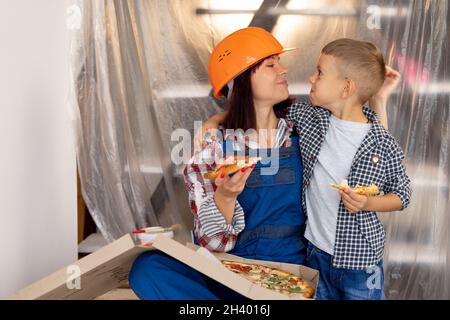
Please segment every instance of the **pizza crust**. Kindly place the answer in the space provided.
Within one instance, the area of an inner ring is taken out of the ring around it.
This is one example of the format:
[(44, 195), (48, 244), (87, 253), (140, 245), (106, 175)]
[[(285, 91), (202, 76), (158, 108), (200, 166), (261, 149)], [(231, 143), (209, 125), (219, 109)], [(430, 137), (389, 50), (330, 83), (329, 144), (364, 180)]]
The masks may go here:
[(221, 161), (218, 165), (217, 169), (215, 171), (204, 174), (203, 177), (206, 179), (214, 180), (218, 177), (223, 173), (228, 175), (238, 171), (244, 167), (248, 167), (256, 163), (262, 159), (259, 157), (250, 157), (246, 156), (244, 157), (232, 156), (228, 156)]
[(380, 193), (379, 187), (374, 184), (372, 184), (368, 186), (360, 186), (358, 185), (354, 187), (350, 187), (347, 180), (345, 179), (343, 180), (342, 180), (340, 184), (336, 185), (337, 184), (331, 184), (331, 187), (344, 191), (347, 187), (351, 189), (354, 192), (361, 195), (376, 195)]

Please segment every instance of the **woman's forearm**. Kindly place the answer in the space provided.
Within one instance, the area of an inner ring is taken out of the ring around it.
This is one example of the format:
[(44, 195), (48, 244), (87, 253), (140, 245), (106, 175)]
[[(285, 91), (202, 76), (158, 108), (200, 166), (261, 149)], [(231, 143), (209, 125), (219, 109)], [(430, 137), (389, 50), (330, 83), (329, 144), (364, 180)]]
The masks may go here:
[(226, 221), (227, 224), (231, 224), (233, 216), (234, 216), (237, 198), (235, 197), (228, 197), (224, 196), (219, 192), (215, 192), (214, 197), (215, 202), (217, 207), (224, 217)]

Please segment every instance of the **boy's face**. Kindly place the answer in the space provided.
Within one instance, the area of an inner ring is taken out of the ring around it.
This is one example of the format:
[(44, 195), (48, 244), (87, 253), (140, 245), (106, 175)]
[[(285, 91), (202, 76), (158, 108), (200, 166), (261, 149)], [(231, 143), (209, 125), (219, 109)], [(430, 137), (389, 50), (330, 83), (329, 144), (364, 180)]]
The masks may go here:
[(337, 59), (330, 55), (321, 54), (315, 72), (309, 78), (311, 85), (310, 95), (309, 96), (312, 104), (323, 107), (328, 109), (337, 107), (342, 100), (342, 94), (345, 83), (345, 79), (340, 74), (337, 68)]

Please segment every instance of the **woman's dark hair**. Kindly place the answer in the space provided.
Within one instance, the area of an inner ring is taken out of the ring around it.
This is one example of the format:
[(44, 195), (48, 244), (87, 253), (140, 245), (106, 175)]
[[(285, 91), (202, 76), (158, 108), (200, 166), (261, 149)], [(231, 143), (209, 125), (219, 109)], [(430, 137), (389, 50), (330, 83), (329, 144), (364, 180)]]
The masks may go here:
[[(251, 73), (256, 71), (257, 68), (261, 65), (264, 60), (262, 60), (245, 71), (234, 79), (233, 91), (230, 98), (228, 99), (227, 104), (228, 113), (223, 124), (224, 129), (241, 129), (245, 131), (249, 129), (256, 129), (256, 115), (253, 100), (253, 95), (251, 87)], [(288, 97), (289, 98), (273, 106), (274, 112), (278, 118), (283, 118), (286, 116), (288, 107), (294, 102), (294, 98)], [(228, 85), (221, 89), (223, 96), (227, 97), (228, 93)]]

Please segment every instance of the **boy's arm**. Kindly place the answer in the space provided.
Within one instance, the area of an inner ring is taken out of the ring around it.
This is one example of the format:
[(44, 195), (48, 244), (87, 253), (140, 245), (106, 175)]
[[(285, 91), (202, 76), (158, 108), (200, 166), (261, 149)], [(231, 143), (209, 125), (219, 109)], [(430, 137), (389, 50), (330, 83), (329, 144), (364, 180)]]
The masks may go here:
[(227, 111), (223, 112), (221, 112), (214, 115), (209, 118), (203, 123), (201, 128), (198, 131), (195, 136), (194, 140), (195, 146), (195, 150), (197, 150), (201, 149), (204, 144), (205, 140), (205, 134), (208, 132), (210, 135), (210, 139), (214, 139), (215, 140), (217, 132), (218, 129), (220, 124), (223, 123), (226, 117), (227, 113)]
[(344, 205), (350, 213), (356, 213), (360, 211), (367, 211), (386, 212), (397, 211), (403, 209), (403, 204), (399, 196), (393, 193), (389, 193), (382, 196), (368, 196), (360, 195), (347, 188), (346, 190), (340, 191), (342, 200)]
[(214, 115), (209, 118), (208, 119), (204, 124), (204, 126), (208, 124), (212, 126), (213, 125), (218, 125), (213, 128), (215, 128), (224, 121), (227, 115), (227, 111), (223, 111), (225, 112), (221, 112)]
[(369, 100), (369, 105), (372, 110), (377, 114), (380, 121), (383, 126), (388, 130), (387, 104), (389, 97), (398, 85), (400, 81), (401, 77), (400, 73), (394, 69), (386, 65), (386, 74), (384, 82), (382, 86), (378, 92)]
[(405, 209), (409, 205), (411, 197), (412, 192), (411, 187), (411, 183), (410, 179), (407, 174), (405, 166), (403, 165), (404, 155), (403, 151), (399, 145), (395, 141), (392, 137), (392, 143), (387, 147), (390, 151), (387, 155), (385, 159), (385, 182), (383, 188), (384, 194), (394, 193), (401, 201), (401, 210)]
[(287, 120), (293, 123), (297, 130), (300, 132), (301, 129), (306, 120), (308, 123), (310, 120), (306, 114), (305, 111), (312, 106), (310, 103), (304, 102), (299, 102), (301, 103), (296, 103), (292, 104), (288, 107), (288, 111), (286, 115), (286, 120)]
[[(203, 144), (206, 132), (209, 132), (211, 134), (211, 138), (214, 137), (217, 130), (220, 124), (224, 122), (227, 115), (227, 110), (216, 114), (212, 116), (205, 121), (202, 126), (196, 134), (195, 139), (196, 146), (200, 146)], [(306, 103), (296, 103), (290, 105), (286, 116), (286, 120), (293, 122), (297, 127), (297, 128), (301, 127), (302, 119), (302, 114), (306, 108), (310, 107), (310, 104)], [(374, 99), (374, 103), (381, 109), (384, 105), (384, 110), (386, 107), (386, 103), (381, 99), (384, 99), (380, 97)]]
[(388, 99), (381, 97), (376, 98), (375, 96), (370, 99), (369, 105), (372, 110), (376, 113), (380, 122), (385, 129), (388, 130), (388, 125), (387, 104)]
[(350, 190), (341, 191), (342, 200), (346, 208), (353, 213), (360, 211), (371, 211), (386, 212), (402, 210), (406, 208), (409, 204), (412, 192), (410, 185), (410, 180), (406, 173), (406, 170), (402, 162), (404, 158), (403, 152), (398, 144), (394, 142), (387, 147), (391, 152), (386, 155), (385, 172), (386, 180), (383, 189), (385, 194), (382, 196), (365, 196), (357, 194)]

